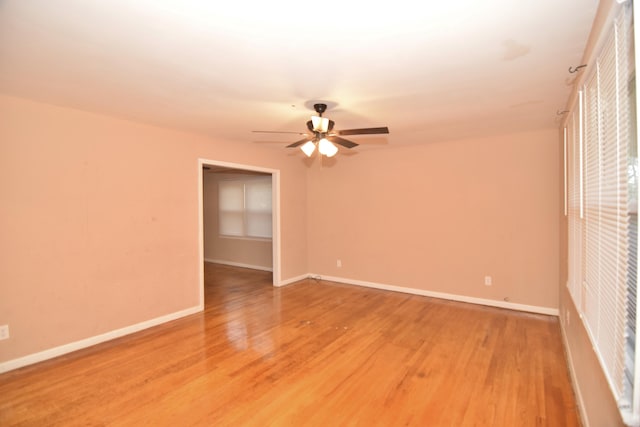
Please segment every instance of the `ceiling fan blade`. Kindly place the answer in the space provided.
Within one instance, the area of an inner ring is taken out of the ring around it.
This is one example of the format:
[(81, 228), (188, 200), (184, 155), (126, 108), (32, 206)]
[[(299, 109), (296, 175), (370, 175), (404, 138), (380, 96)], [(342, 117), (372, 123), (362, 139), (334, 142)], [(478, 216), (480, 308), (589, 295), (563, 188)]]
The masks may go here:
[(275, 133), (284, 134), (282, 133), (293, 134), (303, 135), (307, 134), (303, 132), (289, 131), (270, 131), (256, 130), (251, 131), (254, 133)]
[(328, 136), (325, 138), (334, 143), (350, 149), (351, 148), (358, 146), (359, 144), (353, 142), (335, 135), (333, 136)]
[(375, 134), (388, 134), (389, 132), (388, 127), (378, 127), (374, 128), (351, 129), (338, 131), (338, 135), (352, 135)]
[(291, 144), (285, 147), (288, 148), (294, 148), (299, 146), (309, 141), (309, 137), (302, 139)]

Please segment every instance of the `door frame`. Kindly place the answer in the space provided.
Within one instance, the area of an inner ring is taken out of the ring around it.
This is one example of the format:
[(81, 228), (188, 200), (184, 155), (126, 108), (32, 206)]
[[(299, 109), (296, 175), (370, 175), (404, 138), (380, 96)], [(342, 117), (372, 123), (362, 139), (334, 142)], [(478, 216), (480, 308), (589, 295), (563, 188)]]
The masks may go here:
[(203, 200), (204, 196), (203, 191), (203, 166), (217, 166), (250, 171), (266, 173), (271, 175), (272, 179), (272, 256), (273, 286), (280, 286), (281, 282), (281, 252), (280, 219), (280, 170), (249, 165), (201, 158), (198, 158), (198, 249), (199, 281), (200, 285), (199, 304), (202, 309), (204, 309), (204, 216), (203, 208), (204, 206)]

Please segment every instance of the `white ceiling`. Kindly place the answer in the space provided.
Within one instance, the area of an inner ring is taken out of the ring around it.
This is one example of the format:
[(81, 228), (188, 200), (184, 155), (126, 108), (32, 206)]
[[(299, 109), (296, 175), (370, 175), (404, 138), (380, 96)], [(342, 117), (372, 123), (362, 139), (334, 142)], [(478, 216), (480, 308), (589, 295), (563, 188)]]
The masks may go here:
[(340, 129), (388, 125), (391, 135), (349, 137), (364, 146), (414, 144), (559, 126), (557, 111), (563, 109), (572, 89), (568, 67), (579, 65), (598, 4), (596, 0), (425, 0), (367, 1), (329, 0), (314, 2), (295, 0), (250, 1), (162, 0), (0, 0), (0, 93), (196, 132), (240, 142), (280, 140), (283, 144), (261, 144), (278, 148), (299, 138), (295, 135), (254, 134), (252, 130), (304, 131), (314, 101), (329, 101), (327, 114)]

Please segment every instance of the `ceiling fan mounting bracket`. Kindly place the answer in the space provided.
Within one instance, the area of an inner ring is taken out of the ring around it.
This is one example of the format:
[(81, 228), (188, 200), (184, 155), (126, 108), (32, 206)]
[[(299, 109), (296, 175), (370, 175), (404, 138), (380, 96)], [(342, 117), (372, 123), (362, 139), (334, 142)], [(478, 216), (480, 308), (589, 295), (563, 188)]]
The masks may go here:
[(326, 111), (327, 107), (327, 105), (322, 103), (317, 103), (319, 104), (314, 104), (314, 110), (321, 116)]

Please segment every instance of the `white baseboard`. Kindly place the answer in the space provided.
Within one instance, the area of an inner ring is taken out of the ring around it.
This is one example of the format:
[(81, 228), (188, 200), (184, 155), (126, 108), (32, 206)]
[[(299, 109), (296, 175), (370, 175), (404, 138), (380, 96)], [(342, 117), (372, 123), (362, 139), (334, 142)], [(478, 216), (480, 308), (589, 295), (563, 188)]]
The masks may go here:
[(584, 402), (577, 376), (575, 372), (571, 350), (568, 341), (565, 329), (564, 323), (561, 319), (560, 324), (561, 333), (566, 354), (567, 358), (567, 363), (574, 391), (576, 395), (578, 402), (578, 406), (581, 419), (584, 427), (590, 427), (589, 419), (588, 419)]
[(412, 288), (377, 283), (336, 277), (312, 274), (308, 277), (317, 277), (324, 280), (378, 289), (394, 291), (424, 296), (488, 306), (496, 307), (541, 314), (559, 316), (559, 310), (555, 308), (544, 307), (527, 305), (496, 300), (478, 298), (454, 294), (444, 293)]
[[(8, 361), (0, 363), (0, 373), (9, 371), (46, 360), (117, 338), (192, 314), (202, 311), (204, 306), (198, 306), (173, 313), (99, 335)], [(325, 276), (314, 274), (304, 274), (281, 281), (273, 286), (282, 287), (311, 277), (324, 280), (353, 285), (412, 294), (443, 299), (529, 312), (558, 316), (558, 309), (520, 304), (465, 296), (397, 286), (330, 276)], [(205, 259), (206, 262), (211, 262), (250, 268), (246, 266)], [(581, 396), (579, 396), (581, 410), (583, 410)], [(566, 338), (563, 331), (566, 349)], [(571, 358), (568, 350), (569, 360)]]
[(251, 269), (258, 270), (273, 272), (273, 268), (269, 267), (254, 265), (223, 260), (219, 260), (209, 259), (205, 258), (204, 261), (207, 262), (212, 263), (232, 266)]
[(0, 363), (0, 373), (6, 372), (50, 359), (75, 351), (82, 349), (107, 341), (127, 335), (183, 317), (202, 311), (204, 307), (201, 305), (190, 308), (149, 320), (102, 334), (63, 345), (8, 361)]
[(276, 284), (274, 284), (274, 286), (279, 287), (285, 286), (299, 281), (304, 280), (312, 276), (308, 274), (305, 274), (291, 278), (283, 280)]

